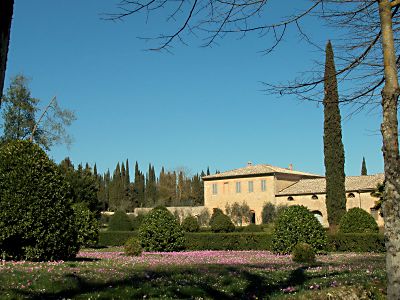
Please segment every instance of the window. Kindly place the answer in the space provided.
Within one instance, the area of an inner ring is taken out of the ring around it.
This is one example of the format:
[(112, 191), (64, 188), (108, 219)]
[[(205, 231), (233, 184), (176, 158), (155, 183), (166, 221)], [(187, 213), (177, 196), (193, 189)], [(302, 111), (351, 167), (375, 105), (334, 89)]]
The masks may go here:
[(241, 193), (241, 182), (236, 182), (236, 193)]
[(295, 199), (291, 196), (290, 196), (286, 199), (289, 201), (293, 201)]
[(311, 199), (316, 200), (318, 199), (318, 196), (315, 194), (313, 194), (311, 198)]
[(212, 194), (215, 195), (219, 192), (218, 191), (217, 185), (218, 184), (214, 183), (212, 185)]
[(253, 190), (253, 181), (249, 181), (248, 184), (248, 189), (249, 193), (253, 192), (254, 188)]
[(261, 191), (265, 192), (266, 190), (266, 180), (261, 180)]
[(354, 193), (349, 193), (348, 196), (348, 198), (355, 198), (355, 197)]

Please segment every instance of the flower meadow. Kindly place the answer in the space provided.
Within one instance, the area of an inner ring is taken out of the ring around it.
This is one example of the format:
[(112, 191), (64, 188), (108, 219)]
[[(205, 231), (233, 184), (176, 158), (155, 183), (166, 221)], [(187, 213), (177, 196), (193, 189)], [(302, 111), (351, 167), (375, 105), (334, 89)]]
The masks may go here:
[(385, 299), (385, 260), (383, 254), (363, 253), (335, 253), (317, 256), (317, 263), (310, 265), (303, 265), (292, 262), (291, 256), (277, 255), (267, 251), (201, 251), (179, 252), (144, 252), (142, 256), (136, 257), (125, 256), (122, 248), (107, 248), (105, 249), (85, 249), (80, 252), (75, 260), (48, 262), (2, 261), (0, 265), (0, 299), (351, 299)]

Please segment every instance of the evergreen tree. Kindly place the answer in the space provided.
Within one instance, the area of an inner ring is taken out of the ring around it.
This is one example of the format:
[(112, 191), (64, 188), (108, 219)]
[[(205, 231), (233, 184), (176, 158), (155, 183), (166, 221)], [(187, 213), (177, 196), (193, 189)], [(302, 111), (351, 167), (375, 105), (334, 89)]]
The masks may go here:
[(210, 175), (210, 171), (208, 166), (207, 168), (206, 175), (209, 176)]
[(367, 170), (365, 158), (364, 156), (362, 162), (361, 174), (362, 176), (366, 176), (367, 174)]
[(145, 205), (144, 196), (145, 186), (145, 182), (143, 173), (139, 170), (138, 162), (136, 160), (135, 167), (135, 172), (134, 187), (133, 192), (134, 192), (133, 196), (133, 200), (135, 204), (135, 206), (140, 207), (144, 207)]
[(95, 177), (96, 176), (97, 178), (98, 175), (97, 170), (97, 166), (95, 162), (93, 169), (93, 173)]
[(341, 124), (341, 119), (339, 107), (339, 100), (333, 51), (330, 41), (326, 45), (326, 56), (324, 80), (324, 88), (325, 94), (323, 102), (324, 106), (324, 156), (326, 180), (326, 203), (329, 226), (334, 227), (338, 225), (342, 216), (346, 213), (345, 179), (344, 166), (345, 159), (344, 156), (344, 149), (342, 141)]
[(157, 185), (154, 167), (150, 163), (146, 178), (145, 195), (145, 202), (147, 206), (148, 207), (154, 207), (157, 201)]

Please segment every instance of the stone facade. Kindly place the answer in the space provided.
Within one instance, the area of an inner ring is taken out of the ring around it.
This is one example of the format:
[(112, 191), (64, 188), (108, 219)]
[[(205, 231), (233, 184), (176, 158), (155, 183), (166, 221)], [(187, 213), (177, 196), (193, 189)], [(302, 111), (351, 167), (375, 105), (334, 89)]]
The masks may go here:
[[(236, 202), (240, 204), (246, 202), (252, 211), (253, 215), (252, 221), (257, 224), (261, 224), (262, 220), (261, 214), (264, 204), (269, 202), (275, 205), (303, 205), (309, 208), (317, 217), (324, 226), (328, 226), (327, 216), (325, 202), (325, 178), (319, 175), (296, 171), (290, 168), (286, 169), (267, 165), (256, 165), (254, 166), (249, 164), (247, 167), (213, 175), (203, 177), (204, 183), (204, 191), (205, 207), (212, 213), (213, 208), (219, 208), (224, 211), (227, 204), (231, 205)], [(373, 215), (379, 226), (383, 226), (383, 220), (377, 211), (371, 210), (377, 199), (373, 197), (369, 194), (376, 188), (377, 184), (383, 182), (383, 174), (366, 176), (354, 176), (346, 177), (347, 210), (354, 207), (360, 207)]]

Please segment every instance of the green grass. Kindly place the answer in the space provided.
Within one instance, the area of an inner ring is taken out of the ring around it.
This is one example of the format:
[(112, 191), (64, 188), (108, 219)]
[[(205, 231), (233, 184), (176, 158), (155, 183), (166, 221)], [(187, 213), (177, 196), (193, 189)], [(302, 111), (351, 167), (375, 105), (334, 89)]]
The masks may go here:
[(385, 299), (385, 265), (384, 254), (333, 254), (319, 257), (316, 265), (308, 266), (292, 263), (289, 256), (275, 256), (267, 252), (258, 251), (228, 252), (221, 251), (211, 252), (192, 252), (180, 254), (145, 253), (143, 257), (126, 257), (120, 252), (122, 248), (86, 249), (75, 261), (38, 263), (30, 262), (7, 262), (0, 266), (0, 299), (160, 299), (329, 299), (347, 299), (355, 296), (374, 299)]

